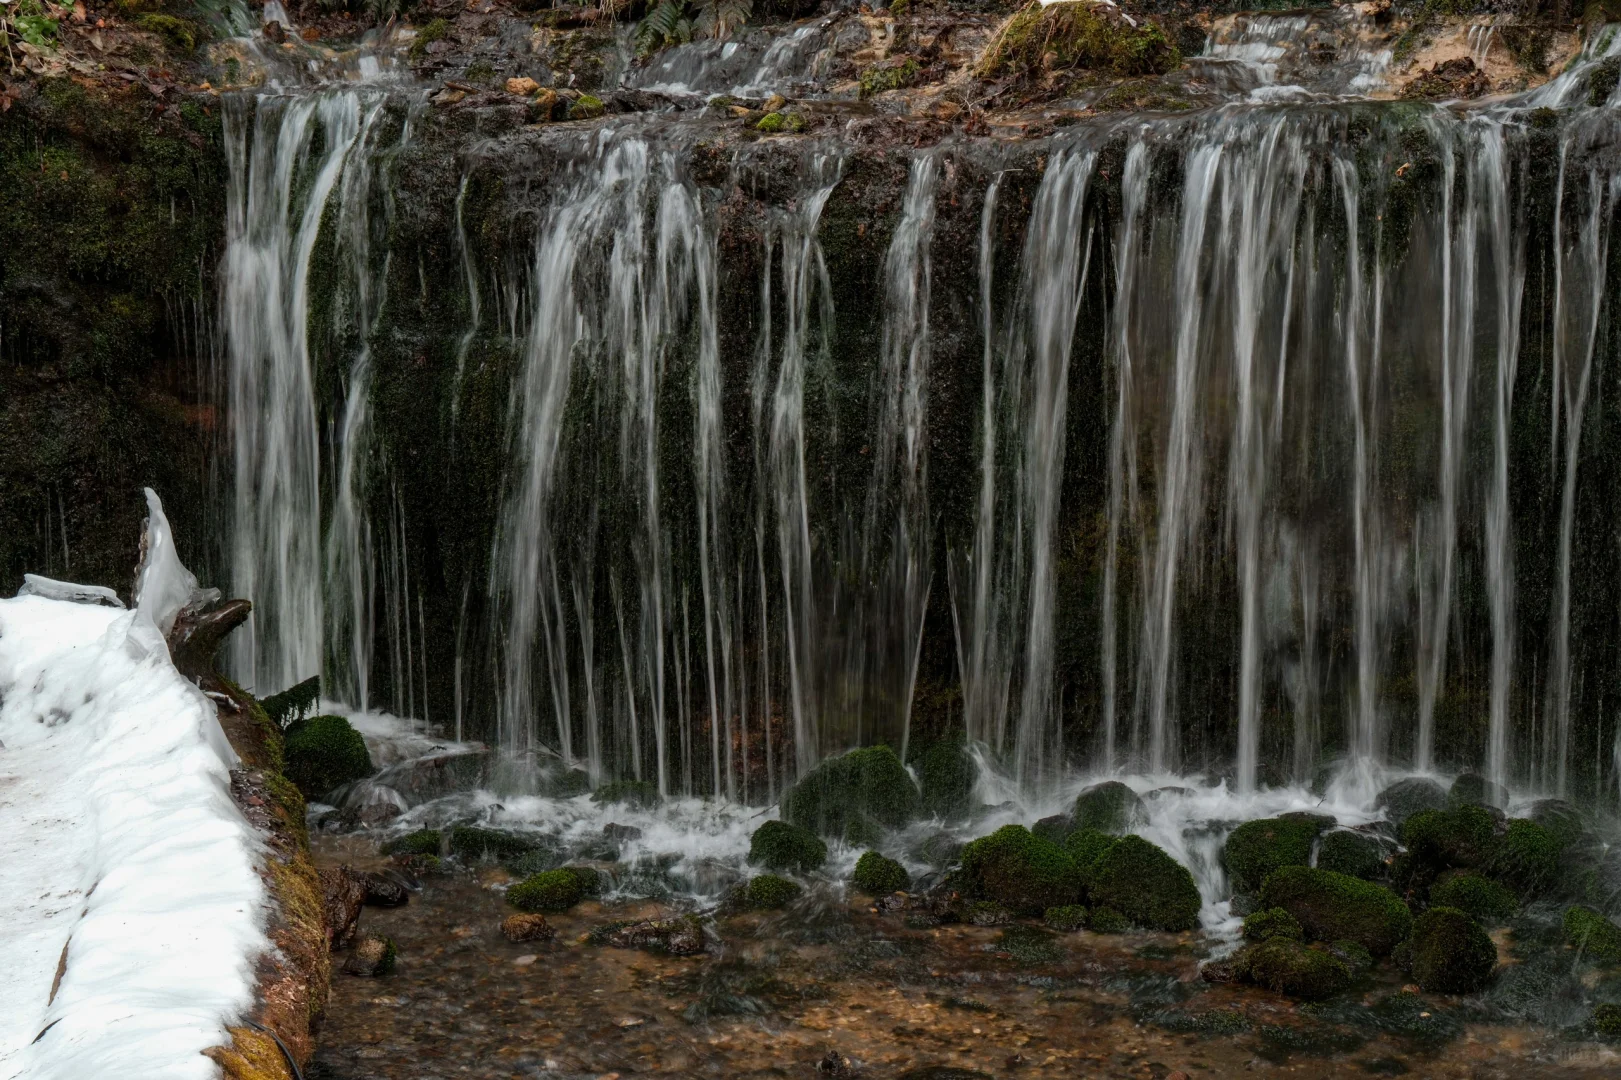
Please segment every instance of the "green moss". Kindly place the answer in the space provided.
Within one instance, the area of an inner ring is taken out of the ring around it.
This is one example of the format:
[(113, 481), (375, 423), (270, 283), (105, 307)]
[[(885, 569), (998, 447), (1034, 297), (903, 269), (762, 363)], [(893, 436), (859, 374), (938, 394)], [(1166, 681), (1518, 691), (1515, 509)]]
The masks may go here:
[(1223, 862), (1236, 892), (1245, 894), (1257, 891), (1270, 873), (1284, 866), (1304, 866), (1308, 864), (1316, 837), (1332, 822), (1316, 815), (1290, 814), (1276, 818), (1256, 820), (1241, 825), (1230, 834), (1223, 848)]
[(885, 896), (908, 887), (910, 883), (909, 875), (901, 864), (874, 851), (867, 851), (858, 861), (851, 880), (855, 888), (872, 896)]
[(1043, 915), (1043, 921), (1046, 926), (1056, 931), (1065, 932), (1074, 932), (1084, 927), (1087, 922), (1088, 909), (1079, 905), (1061, 905), (1048, 908)]
[(964, 896), (997, 901), (1018, 914), (1039, 915), (1048, 908), (1073, 903), (1081, 898), (1082, 885), (1081, 876), (1073, 860), (1064, 850), (1035, 836), (1022, 826), (1008, 825), (967, 845), (962, 853), (959, 883)]
[[(535, 851), (541, 844), (535, 839), (518, 834), (472, 826), (459, 826), (450, 831), (449, 852), (465, 860), (476, 860), (487, 858), (498, 860), (513, 859)], [(422, 853), (438, 854), (436, 850)]]
[(433, 856), (439, 855), (442, 843), (442, 834), (437, 830), (423, 829), (387, 842), (381, 848), (381, 853), (387, 855), (399, 854)]
[(748, 883), (745, 889), (744, 898), (746, 905), (752, 910), (775, 910), (785, 907), (803, 892), (802, 886), (790, 880), (776, 875), (766, 874), (754, 877)]
[(1074, 861), (1077, 867), (1084, 875), (1104, 852), (1114, 843), (1116, 838), (1094, 829), (1081, 829), (1069, 833), (1064, 839), (1062, 846)]
[[(886, 746), (876, 746), (825, 759), (782, 796), (782, 819), (819, 835), (845, 838), (854, 842), (850, 827), (862, 828), (867, 822), (885, 828), (898, 828), (915, 818), (921, 804), (920, 793), (895, 752)], [(860, 842), (872, 842), (865, 835)]]
[(1131, 930), (1131, 920), (1121, 913), (1109, 907), (1093, 906), (1087, 910), (1087, 928), (1094, 933), (1105, 934), (1119, 934)]
[(602, 99), (592, 94), (587, 93), (574, 101), (569, 110), (569, 120), (586, 120), (598, 118), (606, 113), (606, 106)]
[(1567, 943), (1578, 949), (1587, 957), (1609, 963), (1621, 962), (1621, 929), (1597, 910), (1583, 905), (1576, 905), (1567, 909), (1563, 917), (1563, 931)]
[(1382, 846), (1375, 838), (1349, 830), (1335, 830), (1324, 836), (1318, 846), (1317, 863), (1318, 868), (1369, 880), (1376, 880), (1386, 872)]
[(1093, 904), (1115, 909), (1134, 923), (1156, 930), (1177, 931), (1193, 929), (1197, 924), (1201, 900), (1191, 873), (1157, 846), (1137, 836), (1126, 836), (1119, 839), (1097, 858), (1086, 874), (1087, 892)]
[(1017, 963), (1028, 965), (1053, 963), (1063, 958), (1064, 951), (1054, 933), (1042, 928), (1029, 925), (1012, 925), (1003, 930), (997, 943), (1000, 950), (1007, 953)]
[(1546, 828), (1530, 820), (1513, 818), (1507, 824), (1506, 833), (1497, 839), (1483, 865), (1487, 873), (1515, 889), (1523, 896), (1538, 895), (1552, 888), (1558, 880), (1561, 872), (1561, 858), (1565, 845)]
[(1343, 940), (1329, 943), (1328, 951), (1347, 965), (1355, 974), (1371, 969), (1375, 962), (1371, 953), (1364, 946), (1352, 941)]
[(165, 14), (144, 14), (135, 21), (141, 29), (157, 34), (173, 49), (188, 54), (195, 50), (199, 42), (206, 34), (201, 27), (192, 21)]
[(1474, 993), (1489, 982), (1496, 965), (1496, 949), (1487, 933), (1469, 914), (1456, 908), (1433, 907), (1413, 922), (1411, 941), (1404, 946), (1407, 967), (1415, 982), (1425, 991), (1447, 993)]
[(1131, 788), (1117, 781), (1108, 781), (1087, 788), (1078, 795), (1072, 813), (1073, 827), (1078, 830), (1089, 830), (1119, 836), (1146, 822), (1147, 816), (1143, 801)]
[(1243, 936), (1247, 941), (1257, 942), (1281, 939), (1304, 941), (1305, 933), (1299, 921), (1284, 908), (1268, 908), (1253, 913), (1244, 919)]
[(1503, 806), (1507, 800), (1507, 793), (1501, 786), (1476, 773), (1466, 773), (1457, 777), (1448, 792), (1448, 803), (1452, 806), (1472, 805), (1477, 806)]
[(977, 900), (969, 902), (963, 910), (963, 920), (973, 925), (985, 927), (1006, 925), (1012, 922), (1016, 915), (1004, 905), (992, 900)]
[(905, 88), (914, 85), (922, 70), (916, 60), (910, 58), (875, 63), (862, 70), (859, 79), (860, 97), (867, 98), (879, 93)]
[(1519, 906), (1515, 896), (1501, 885), (1477, 874), (1465, 873), (1451, 877), (1431, 888), (1429, 901), (1434, 905), (1459, 909), (1476, 918), (1488, 918), (1503, 919), (1512, 916)]
[(1278, 938), (1246, 946), (1238, 959), (1238, 969), (1244, 980), (1275, 992), (1310, 1001), (1321, 1001), (1343, 991), (1350, 985), (1353, 975), (1349, 966), (1326, 950), (1305, 946), (1298, 941)]
[(766, 114), (755, 125), (756, 130), (766, 134), (779, 133), (801, 133), (808, 127), (805, 117), (801, 113), (790, 111), (775, 111)]
[(320, 692), (320, 676), (314, 676), (279, 693), (264, 698), (261, 704), (268, 719), (281, 730), (302, 719), (317, 705)]
[(658, 806), (662, 800), (656, 785), (648, 781), (626, 780), (608, 782), (593, 791), (591, 798), (593, 802), (601, 804), (623, 804), (643, 809), (647, 809)]
[(1044, 6), (1033, 2), (1008, 23), (981, 61), (980, 73), (986, 77), (1033, 76), (1046, 71), (1079, 68), (1123, 76), (1162, 74), (1181, 66), (1181, 54), (1156, 23), (1145, 19), (1134, 27), (1123, 19), (1101, 12), (1089, 4), (1060, 2)]
[(971, 808), (973, 788), (977, 780), (977, 766), (961, 744), (950, 741), (939, 741), (930, 745), (912, 758), (912, 765), (918, 777), (921, 810), (925, 813), (946, 820), (958, 819), (966, 815)]
[(827, 861), (827, 846), (821, 839), (808, 830), (784, 821), (767, 821), (752, 834), (748, 859), (751, 864), (763, 866), (769, 870), (807, 872), (817, 869)]
[(374, 769), (362, 737), (342, 716), (315, 716), (288, 729), (284, 740), (285, 772), (307, 798), (318, 798), (347, 783), (372, 775)]
[(435, 18), (418, 30), (409, 50), (409, 56), (412, 61), (420, 61), (425, 57), (428, 45), (447, 36), (451, 30), (451, 25), (445, 18)]
[(1412, 918), (1406, 906), (1388, 889), (1350, 876), (1314, 868), (1289, 866), (1279, 869), (1267, 878), (1260, 893), (1263, 906), (1284, 908), (1299, 921), (1309, 939), (1323, 941), (1352, 940), (1376, 956), (1386, 956), (1409, 934)]
[(1592, 1019), (1592, 1024), (1595, 1034), (1607, 1039), (1621, 1039), (1621, 1004), (1611, 1003), (1601, 1003), (1595, 1007)]
[(572, 907), (585, 897), (586, 889), (580, 875), (567, 868), (538, 873), (510, 887), (506, 894), (507, 902), (524, 912), (562, 912)]
[(1470, 867), (1478, 865), (1490, 854), (1495, 837), (1495, 820), (1489, 811), (1480, 806), (1466, 805), (1447, 810), (1423, 810), (1409, 817), (1402, 827), (1402, 841), (1414, 858), (1424, 864), (1436, 867)]

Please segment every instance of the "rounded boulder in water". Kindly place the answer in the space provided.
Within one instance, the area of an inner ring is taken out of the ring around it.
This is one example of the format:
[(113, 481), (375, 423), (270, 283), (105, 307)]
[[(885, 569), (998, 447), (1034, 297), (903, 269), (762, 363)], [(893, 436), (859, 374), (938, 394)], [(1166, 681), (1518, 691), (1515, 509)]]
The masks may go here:
[(1144, 801), (1129, 786), (1117, 781), (1108, 781), (1086, 788), (1077, 797), (1072, 815), (1072, 828), (1077, 829), (1091, 829), (1113, 835), (1121, 835), (1146, 823), (1148, 818)]
[(1129, 835), (1117, 840), (1095, 860), (1086, 873), (1087, 894), (1095, 912), (1099, 908), (1116, 910), (1133, 923), (1150, 929), (1173, 932), (1189, 930), (1197, 926), (1201, 900), (1196, 884), (1189, 870), (1156, 845), (1137, 836)]
[(1262, 889), (1261, 901), (1265, 908), (1281, 907), (1298, 920), (1309, 940), (1332, 942), (1343, 940), (1356, 942), (1376, 957), (1388, 955), (1408, 935), (1412, 920), (1406, 905), (1388, 889), (1347, 875), (1301, 866), (1288, 866), (1269, 875)]
[(988, 836), (975, 840), (963, 850), (958, 884), (965, 897), (998, 902), (1018, 914), (1039, 915), (1048, 908), (1079, 902), (1082, 890), (1082, 877), (1071, 856), (1061, 848), (1034, 835), (1021, 825), (1007, 825)]
[(543, 915), (538, 913), (509, 915), (503, 922), (501, 928), (503, 936), (509, 941), (515, 943), (524, 943), (534, 941), (548, 941), (554, 938), (556, 932)]
[(1222, 861), (1230, 877), (1234, 890), (1240, 893), (1250, 893), (1260, 889), (1267, 876), (1283, 866), (1303, 866), (1308, 865), (1317, 836), (1334, 823), (1334, 818), (1306, 813), (1292, 813), (1278, 817), (1247, 822), (1233, 830), (1224, 844)]
[(1304, 945), (1297, 940), (1275, 938), (1247, 946), (1238, 957), (1237, 973), (1246, 981), (1274, 992), (1309, 1001), (1324, 1000), (1346, 989), (1352, 981), (1353, 973), (1348, 965), (1329, 951)]
[(1421, 915), (1413, 924), (1411, 940), (1403, 945), (1405, 963), (1415, 982), (1426, 991), (1444, 993), (1472, 993), (1481, 989), (1489, 982), (1496, 967), (1496, 947), (1479, 923), (1462, 910), (1445, 907), (1435, 907)]
[(1508, 791), (1500, 785), (1476, 773), (1466, 773), (1457, 777), (1448, 793), (1448, 803), (1454, 806), (1471, 805), (1502, 808), (1508, 804)]
[(394, 942), (385, 936), (369, 934), (357, 941), (353, 951), (343, 964), (343, 971), (349, 974), (367, 977), (380, 977), (393, 973), (397, 960), (397, 951)]
[(1394, 783), (1380, 792), (1375, 801), (1375, 807), (1385, 814), (1386, 818), (1399, 828), (1407, 819), (1422, 811), (1444, 809), (1448, 804), (1446, 790), (1435, 780), (1423, 777), (1412, 777)]

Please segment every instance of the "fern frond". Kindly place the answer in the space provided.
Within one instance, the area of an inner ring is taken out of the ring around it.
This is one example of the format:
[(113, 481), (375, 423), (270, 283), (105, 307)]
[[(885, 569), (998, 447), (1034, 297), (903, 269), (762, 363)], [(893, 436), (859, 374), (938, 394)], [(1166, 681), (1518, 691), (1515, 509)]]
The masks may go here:
[[(636, 33), (636, 47), (639, 55), (645, 56), (680, 39), (682, 24), (691, 25), (685, 17), (686, 0), (663, 0), (657, 6), (650, 10), (638, 26)], [(686, 40), (690, 40), (690, 27), (686, 32)]]
[(698, 30), (708, 36), (724, 40), (738, 27), (747, 22), (752, 14), (753, 0), (702, 0), (697, 21)]

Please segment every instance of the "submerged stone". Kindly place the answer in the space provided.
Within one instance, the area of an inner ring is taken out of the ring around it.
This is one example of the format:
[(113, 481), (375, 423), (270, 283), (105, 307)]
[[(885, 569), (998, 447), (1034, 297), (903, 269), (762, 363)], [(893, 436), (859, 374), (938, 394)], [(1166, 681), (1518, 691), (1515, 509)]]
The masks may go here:
[(511, 915), (503, 921), (501, 928), (504, 938), (514, 943), (523, 943), (533, 941), (548, 941), (554, 938), (556, 932), (541, 913)]
[(697, 916), (688, 915), (670, 919), (644, 921), (621, 925), (610, 930), (604, 937), (605, 943), (615, 948), (631, 948), (677, 956), (695, 956), (705, 952), (707, 945), (703, 924)]
[(439, 856), (442, 850), (442, 835), (440, 831), (431, 829), (421, 829), (386, 842), (379, 848), (383, 855), (424, 855)]
[(1087, 894), (1092, 904), (1116, 910), (1132, 922), (1150, 929), (1166, 931), (1190, 930), (1197, 926), (1201, 899), (1191, 873), (1159, 847), (1139, 837), (1128, 835), (1117, 840), (1094, 861), (1086, 875)]
[(1236, 892), (1249, 893), (1258, 890), (1268, 875), (1283, 866), (1304, 866), (1309, 863), (1314, 843), (1320, 833), (1333, 824), (1333, 819), (1318, 815), (1299, 813), (1247, 822), (1233, 830), (1223, 848), (1223, 862)]
[(1113, 835), (1121, 835), (1148, 822), (1148, 816), (1142, 798), (1126, 785), (1117, 781), (1109, 781), (1086, 788), (1077, 797), (1072, 815), (1073, 829), (1090, 829)]
[(566, 911), (587, 895), (587, 887), (580, 875), (567, 867), (539, 873), (509, 887), (506, 893), (507, 902), (527, 913)]
[(1298, 920), (1309, 940), (1324, 941), (1351, 940), (1362, 946), (1375, 956), (1386, 956), (1408, 935), (1412, 918), (1406, 906), (1388, 889), (1350, 876), (1313, 868), (1293, 866), (1281, 868), (1268, 877), (1260, 892), (1263, 905), (1285, 909)]
[(746, 906), (753, 910), (776, 910), (786, 906), (803, 893), (802, 887), (795, 882), (776, 875), (766, 874), (753, 877), (744, 888), (743, 899)]
[(1447, 993), (1472, 993), (1484, 987), (1490, 980), (1496, 965), (1496, 948), (1480, 924), (1464, 911), (1447, 907), (1433, 907), (1413, 922), (1411, 941), (1403, 945), (1405, 966), (1417, 984), (1425, 991)]
[(395, 970), (397, 959), (397, 950), (393, 941), (386, 936), (367, 934), (357, 941), (352, 952), (343, 965), (343, 971), (348, 974), (366, 977), (379, 977), (389, 975)]
[(449, 842), (449, 851), (463, 860), (474, 861), (485, 859), (504, 860), (513, 859), (544, 848), (543, 843), (538, 838), (520, 834), (474, 826), (458, 826), (451, 831)]

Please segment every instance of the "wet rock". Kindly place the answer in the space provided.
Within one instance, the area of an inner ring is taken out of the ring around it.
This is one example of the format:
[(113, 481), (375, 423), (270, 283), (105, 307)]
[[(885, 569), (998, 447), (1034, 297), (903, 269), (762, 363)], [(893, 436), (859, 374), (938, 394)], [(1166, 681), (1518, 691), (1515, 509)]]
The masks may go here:
[(1074, 829), (1072, 818), (1069, 814), (1057, 814), (1040, 819), (1031, 826), (1032, 834), (1053, 844), (1062, 845), (1065, 839)]
[(1255, 942), (1282, 940), (1304, 941), (1305, 933), (1299, 921), (1284, 908), (1268, 908), (1251, 914), (1244, 920), (1243, 933), (1245, 940)]
[(1432, 905), (1460, 909), (1475, 919), (1504, 919), (1512, 916), (1519, 906), (1516, 896), (1498, 883), (1472, 872), (1458, 872), (1444, 878), (1431, 888), (1429, 898)]
[(1087, 919), (1087, 909), (1079, 905), (1064, 905), (1047, 909), (1043, 916), (1044, 925), (1058, 932), (1073, 932), (1083, 928)]
[(860, 1074), (859, 1070), (849, 1058), (841, 1055), (836, 1051), (830, 1051), (817, 1063), (816, 1070), (819, 1075), (829, 1077), (835, 1080), (852, 1080)]
[(356, 942), (353, 952), (345, 960), (342, 970), (348, 974), (366, 977), (386, 976), (394, 971), (397, 960), (397, 950), (392, 940), (384, 936), (368, 934)]
[(1598, 911), (1583, 905), (1575, 905), (1565, 911), (1563, 918), (1563, 928), (1566, 942), (1589, 958), (1608, 963), (1621, 963), (1621, 928)]
[(539, 837), (473, 826), (458, 826), (451, 831), (448, 846), (451, 853), (466, 861), (477, 861), (487, 859), (504, 860), (516, 858), (544, 848), (544, 843)]
[(344, 717), (325, 714), (297, 722), (287, 730), (283, 743), (286, 775), (308, 799), (321, 798), (343, 785), (372, 775), (375, 771), (363, 738)]
[(1486, 808), (1474, 805), (1465, 805), (1447, 810), (1423, 810), (1409, 817), (1402, 826), (1402, 841), (1412, 859), (1423, 866), (1439, 869), (1450, 867), (1471, 867), (1479, 865), (1490, 855), (1497, 835), (1497, 818)]
[(1275, 939), (1246, 946), (1236, 959), (1237, 970), (1245, 981), (1275, 992), (1310, 1001), (1323, 1000), (1346, 989), (1352, 981), (1352, 971), (1345, 963), (1326, 950), (1309, 947), (1293, 940)]
[(1477, 66), (1472, 58), (1465, 56), (1438, 63), (1408, 82), (1402, 91), (1401, 97), (1409, 99), (1472, 99), (1487, 93), (1491, 90), (1490, 79)]
[(1571, 803), (1557, 799), (1544, 799), (1535, 803), (1527, 810), (1525, 817), (1548, 831), (1554, 838), (1567, 845), (1578, 843), (1590, 835), (1586, 816)]
[(1349, 829), (1336, 829), (1323, 836), (1318, 846), (1316, 865), (1320, 868), (1368, 880), (1378, 880), (1386, 874), (1387, 843), (1380, 837), (1372, 833)]
[(910, 884), (910, 878), (905, 869), (900, 863), (875, 851), (867, 851), (858, 861), (852, 877), (852, 885), (858, 890), (872, 896), (885, 896), (907, 888)]
[(1448, 793), (1448, 803), (1453, 806), (1471, 805), (1502, 808), (1506, 806), (1508, 801), (1508, 791), (1500, 785), (1478, 774), (1472, 773), (1465, 773), (1456, 778)]
[(1077, 797), (1072, 815), (1073, 825), (1075, 829), (1090, 829), (1113, 835), (1121, 835), (1145, 823), (1148, 816), (1142, 799), (1131, 788), (1117, 781), (1109, 781), (1086, 788)]
[(782, 795), (782, 820), (814, 833), (858, 842), (851, 829), (859, 830), (863, 839), (871, 834), (872, 828), (891, 829), (905, 825), (917, 815), (921, 805), (921, 793), (895, 753), (885, 745), (855, 750), (824, 760)]
[(482, 745), (434, 751), (387, 766), (373, 778), (375, 782), (391, 787), (413, 806), (457, 792), (477, 789), (487, 780), (491, 762), (490, 751)]
[(672, 919), (643, 921), (619, 926), (605, 935), (605, 943), (616, 948), (631, 948), (677, 956), (693, 956), (705, 953), (707, 944), (702, 922), (695, 916), (684, 916)]
[(1236, 892), (1249, 893), (1259, 890), (1267, 876), (1283, 866), (1305, 866), (1309, 863), (1316, 837), (1333, 823), (1333, 819), (1320, 815), (1296, 813), (1247, 822), (1233, 830), (1223, 847), (1223, 862)]
[(619, 845), (642, 838), (643, 832), (639, 827), (614, 823), (609, 823), (603, 827), (603, 838), (612, 844)]
[(651, 809), (663, 802), (656, 785), (646, 781), (622, 780), (604, 784), (592, 792), (591, 801), (600, 804), (626, 805), (634, 808)]
[(1159, 847), (1137, 836), (1129, 835), (1119, 839), (1098, 857), (1086, 873), (1087, 896), (1092, 904), (1117, 910), (1133, 923), (1151, 929), (1176, 932), (1197, 927), (1201, 899), (1191, 873)]
[(386, 907), (404, 906), (410, 900), (410, 890), (404, 882), (395, 875), (385, 872), (364, 872), (362, 876), (365, 887), (364, 903), (369, 906)]
[(367, 896), (367, 886), (365, 875), (344, 865), (319, 869), (329, 945), (333, 950), (345, 948), (353, 940), (361, 911)]
[(1320, 941), (1353, 940), (1376, 956), (1388, 955), (1407, 935), (1412, 923), (1408, 908), (1388, 889), (1350, 876), (1306, 867), (1284, 867), (1268, 877), (1260, 895), (1264, 906), (1284, 908), (1300, 923), (1309, 939)]
[(1447, 993), (1472, 993), (1484, 987), (1490, 980), (1496, 965), (1496, 947), (1482, 927), (1465, 912), (1453, 908), (1435, 907), (1421, 915), (1413, 924), (1411, 940), (1403, 945), (1402, 963), (1417, 984), (1425, 991)]
[(995, 1080), (991, 1075), (980, 1071), (949, 1066), (933, 1065), (910, 1070), (899, 1075), (896, 1080)]
[(1412, 777), (1393, 784), (1383, 790), (1375, 799), (1375, 807), (1399, 828), (1406, 820), (1421, 811), (1444, 809), (1447, 805), (1447, 793), (1437, 781), (1422, 777)]
[(506, 892), (507, 902), (527, 913), (566, 911), (587, 895), (587, 885), (571, 867), (540, 872), (512, 886)]
[(1087, 929), (1097, 934), (1120, 934), (1130, 931), (1132, 922), (1123, 913), (1106, 906), (1094, 906), (1088, 909), (1087, 922)]
[(515, 943), (553, 940), (556, 932), (543, 915), (537, 913), (511, 915), (502, 922), (501, 932), (508, 941)]
[(994, 901), (1019, 914), (1039, 915), (1047, 908), (1078, 902), (1081, 898), (1082, 880), (1074, 861), (1063, 849), (1034, 835), (1022, 826), (1008, 825), (969, 844), (963, 851), (959, 887), (966, 898)]
[(752, 834), (748, 862), (773, 871), (787, 871), (810, 872), (822, 866), (827, 860), (827, 845), (809, 829), (783, 821), (767, 821)]
[(982, 900), (969, 903), (962, 912), (962, 920), (976, 926), (987, 927), (1005, 926), (1013, 922), (1013, 914), (1004, 906), (993, 901)]
[(1565, 845), (1541, 825), (1526, 819), (1508, 820), (1502, 835), (1498, 836), (1482, 865), (1485, 873), (1509, 886), (1525, 897), (1540, 895), (1554, 888), (1562, 875), (1562, 857)]
[(779, 876), (767, 874), (752, 878), (742, 891), (741, 903), (749, 910), (774, 910), (784, 908), (803, 893), (803, 888), (795, 882)]
[(1067, 834), (1062, 845), (1064, 850), (1074, 861), (1084, 880), (1097, 859), (1114, 844), (1116, 838), (1092, 829), (1080, 829)]
[(506, 92), (516, 96), (530, 96), (540, 89), (540, 85), (532, 78), (523, 76), (519, 77), (508, 78), (505, 83)]
[(385, 855), (426, 855), (437, 856), (442, 853), (443, 837), (441, 831), (430, 829), (423, 829), (386, 841), (381, 847), (381, 853)]
[(932, 744), (913, 757), (912, 764), (918, 775), (922, 812), (946, 820), (953, 820), (966, 816), (972, 805), (972, 792), (978, 777), (978, 767), (961, 744), (953, 741), (940, 741)]
[(350, 831), (385, 827), (409, 808), (403, 796), (393, 788), (370, 779), (363, 779), (337, 789), (331, 796), (339, 806), (338, 810), (321, 816), (319, 824), (323, 831)]

